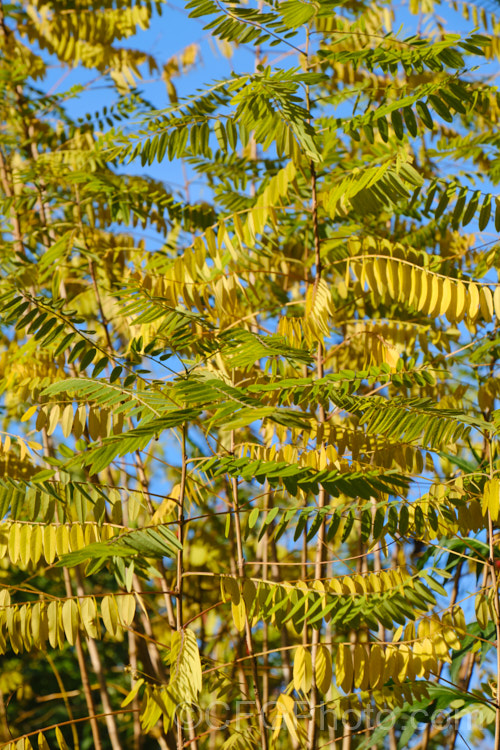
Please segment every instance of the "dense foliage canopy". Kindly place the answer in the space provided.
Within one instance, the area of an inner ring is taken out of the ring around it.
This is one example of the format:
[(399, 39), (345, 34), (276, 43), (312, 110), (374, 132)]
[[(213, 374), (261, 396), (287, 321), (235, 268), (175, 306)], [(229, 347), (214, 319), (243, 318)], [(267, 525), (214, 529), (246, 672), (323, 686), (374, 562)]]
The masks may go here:
[[(178, 54), (174, 38), (166, 64), (140, 49), (140, 33), (174, 12), (158, 0), (0, 0), (0, 375), (1, 399), (0, 504), (0, 747), (117, 750), (291, 748), (354, 750), (486, 746), (500, 750), (500, 611), (497, 530), (500, 507), (499, 443), (500, 259), (499, 143), (500, 95), (495, 84), (500, 48), (500, 19), (481, 6), (413, 0), (398, 16), (389, 2), (361, 0), (190, 0), (185, 7), (236, 71), (199, 89), (189, 83), (201, 56), (195, 41)], [(85, 68), (108, 86), (108, 105), (81, 118), (78, 107), (92, 107), (93, 76), (83, 79)], [(163, 77), (169, 104), (149, 101), (141, 76)], [(48, 84), (54, 65), (70, 73), (64, 87)]]

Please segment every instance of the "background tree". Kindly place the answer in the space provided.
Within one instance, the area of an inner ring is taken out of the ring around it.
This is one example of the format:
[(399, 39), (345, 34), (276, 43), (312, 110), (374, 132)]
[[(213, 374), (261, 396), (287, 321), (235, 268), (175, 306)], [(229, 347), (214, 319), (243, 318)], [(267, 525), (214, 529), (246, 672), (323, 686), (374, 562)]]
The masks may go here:
[[(139, 92), (140, 67), (161, 73), (153, 57), (119, 42), (150, 24), (161, 3), (48, 1), (0, 4), (2, 128), (0, 132), (2, 389), (0, 653), (0, 747), (105, 748), (295, 748), (454, 747), (463, 735), (459, 721), (468, 716), (467, 741), (500, 748), (499, 654), (500, 624), (496, 537), (499, 512), (497, 374), (500, 287), (495, 273), (500, 212), (496, 200), (499, 100), (491, 75), (498, 52), (498, 20), (489, 12), (464, 4), (466, 33), (446, 33), (443, 7), (412, 3), (409, 11), (420, 16), (418, 34), (393, 33), (391, 5), (346, 2), (229, 3), (193, 0), (185, 6), (228, 54), (237, 46), (254, 49), (255, 70), (229, 75), (182, 99), (172, 81), (197, 62), (194, 44), (162, 67), (171, 106), (158, 110)], [(84, 119), (71, 115), (74, 98), (84, 95), (83, 84), (58, 95), (46, 93), (47, 66), (53, 61), (94, 70), (113, 87), (114, 102)], [(183, 162), (188, 184), (195, 177), (209, 190), (175, 193), (157, 177), (126, 172), (139, 161), (143, 168)]]

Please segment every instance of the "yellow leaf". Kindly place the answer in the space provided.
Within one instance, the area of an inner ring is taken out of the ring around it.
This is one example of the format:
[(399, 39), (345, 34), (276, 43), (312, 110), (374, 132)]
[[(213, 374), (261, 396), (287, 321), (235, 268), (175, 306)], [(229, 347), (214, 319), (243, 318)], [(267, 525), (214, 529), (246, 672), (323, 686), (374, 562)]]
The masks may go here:
[(433, 635), (433, 642), (435, 654), (438, 661), (445, 661), (449, 663), (452, 661), (449, 655), (449, 650), (446, 642), (444, 638), (444, 634), (442, 632), (438, 632)]
[(442, 287), (442, 294), (440, 302), (440, 308), (439, 312), (440, 316), (445, 315), (450, 323), (454, 323), (455, 317), (455, 296), (456, 294), (455, 285), (447, 278), (443, 280)]
[(99, 438), (100, 432), (101, 424), (98, 412), (92, 406), (89, 411), (88, 422), (88, 428), (89, 434), (92, 440), (95, 441)]
[(196, 700), (202, 689), (202, 667), (196, 634), (189, 628), (185, 628), (184, 633), (186, 648), (189, 658), (187, 664), (190, 686), (193, 693), (193, 699)]
[(376, 290), (381, 294), (384, 292), (387, 286), (387, 265), (386, 261), (379, 258), (375, 258), (373, 264), (373, 271), (376, 283)]
[(111, 414), (109, 409), (101, 409), (99, 416), (100, 425), (99, 430), (99, 434), (102, 438), (108, 436), (111, 430)]
[(113, 434), (122, 434), (124, 424), (125, 416), (122, 412), (118, 414), (113, 414)]
[(225, 39), (221, 39), (217, 37), (215, 39), (219, 50), (223, 56), (227, 59), (231, 59), (233, 52), (233, 48), (232, 44)]
[(354, 582), (352, 577), (345, 575), (342, 579), (343, 590), (345, 594), (356, 594), (357, 590)]
[(34, 645), (41, 650), (45, 648), (46, 641), (48, 636), (48, 625), (46, 605), (42, 602), (36, 602), (32, 608), (31, 625), (31, 632)]
[(500, 480), (496, 479), (491, 479), (486, 482), (484, 487), (482, 503), (482, 512), (484, 516), (489, 511), (492, 520), (495, 521), (498, 519), (500, 508)]
[(500, 320), (500, 284), (496, 285), (493, 297), (494, 303), (494, 308), (496, 317)]
[(20, 560), (23, 566), (27, 565), (30, 559), (31, 547), (31, 542), (32, 528), (30, 524), (23, 524), (20, 533), (20, 537), (19, 541), (20, 547)]
[(488, 323), (492, 321), (494, 309), (493, 301), (493, 297), (490, 289), (486, 286), (482, 286), (480, 290), (480, 304), (481, 314), (484, 321)]
[(144, 679), (140, 677), (135, 683), (132, 689), (121, 703), (121, 707), (124, 707), (130, 704), (138, 694), (139, 690), (144, 683)]
[(244, 630), (246, 621), (246, 611), (244, 601), (241, 597), (240, 600), (237, 604), (232, 601), (231, 605), (232, 615), (235, 626), (240, 633)]
[(464, 638), (467, 634), (467, 629), (465, 617), (464, 613), (462, 609), (459, 605), (454, 605), (452, 612), (452, 618), (454, 627), (458, 637)]
[(293, 669), (293, 678), (294, 688), (297, 692), (301, 691), (305, 693), (308, 693), (311, 687), (312, 681), (312, 664), (311, 655), (307, 649), (300, 645), (296, 650), (295, 655)]
[(61, 615), (64, 631), (67, 639), (70, 645), (74, 645), (77, 636), (79, 623), (78, 603), (73, 599), (68, 599), (63, 603)]
[(132, 594), (126, 594), (119, 597), (118, 602), (121, 623), (125, 626), (129, 626), (132, 622), (135, 616), (136, 607), (136, 603), (135, 598)]
[(31, 539), (31, 551), (30, 558), (34, 564), (38, 563), (42, 554), (43, 548), (43, 531), (42, 526), (38, 524), (33, 527)]
[(230, 600), (235, 604), (239, 604), (241, 598), (241, 594), (238, 582), (234, 577), (230, 576), (222, 576), (220, 581), (221, 585), (222, 600), (226, 602)]
[(84, 523), (84, 532), (85, 544), (88, 545), (93, 543), (99, 540), (97, 533), (97, 528), (96, 524), (92, 523)]
[(467, 298), (466, 293), (466, 288), (463, 282), (458, 281), (455, 286), (455, 291), (456, 295), (455, 300), (455, 313), (454, 317), (456, 322), (460, 322), (463, 318), (465, 314)]
[(61, 420), (61, 425), (63, 434), (65, 438), (68, 438), (71, 433), (74, 418), (73, 407), (70, 403), (64, 409)]
[(359, 687), (364, 690), (368, 685), (369, 671), (367, 661), (367, 653), (364, 644), (356, 643), (354, 647), (354, 658), (353, 662), (354, 674), (354, 683), (355, 687)]
[(32, 646), (31, 633), (30, 623), (31, 613), (31, 607), (25, 604), (20, 607), (19, 612), (19, 625), (20, 633), (22, 637), (24, 645), (24, 649), (27, 651), (31, 650)]
[(329, 648), (323, 644), (319, 644), (317, 648), (315, 663), (315, 678), (316, 684), (321, 693), (326, 694), (331, 686), (332, 676), (332, 663), (331, 654)]
[(216, 237), (211, 227), (209, 227), (205, 232), (205, 237), (207, 244), (208, 254), (212, 259), (216, 258), (218, 254), (216, 242)]
[(9, 556), (13, 564), (16, 565), (20, 557), (21, 547), (21, 524), (15, 522), (10, 528), (9, 533), (8, 544)]
[(60, 556), (69, 552), (69, 532), (68, 527), (64, 524), (56, 526), (56, 548), (58, 556)]
[(56, 737), (60, 750), (69, 750), (68, 746), (65, 741), (62, 733), (59, 727), (56, 727)]
[(339, 580), (334, 578), (332, 578), (329, 582), (329, 591), (334, 594), (339, 595), (343, 595), (344, 591), (343, 592), (343, 587)]
[(56, 528), (53, 524), (49, 524), (44, 527), (43, 532), (43, 546), (44, 556), (48, 564), (52, 564), (54, 562), (56, 555)]
[(89, 637), (95, 639), (99, 637), (97, 614), (97, 607), (94, 599), (88, 596), (81, 599), (80, 604), (80, 614), (83, 627)]
[(459, 650), (461, 645), (454, 628), (451, 613), (448, 611), (443, 614), (442, 619), (442, 629), (443, 636), (449, 648), (455, 650)]
[(396, 661), (397, 647), (391, 644), (387, 644), (385, 651), (385, 660), (383, 678), (384, 683), (389, 679), (395, 680), (396, 670)]
[(25, 422), (29, 420), (34, 415), (38, 408), (38, 404), (33, 404), (25, 413), (21, 418), (20, 422)]
[(387, 283), (388, 289), (390, 296), (394, 299), (398, 299), (398, 268), (399, 264), (392, 260), (388, 260), (386, 264), (387, 278)]
[(418, 298), (416, 302), (417, 306), (417, 309), (421, 311), (425, 308), (428, 294), (428, 289), (429, 285), (428, 276), (425, 271), (421, 271), (418, 275), (420, 279), (420, 285)]
[(20, 617), (18, 607), (12, 606), (7, 611), (7, 629), (11, 645), (14, 652), (18, 653), (23, 650), (23, 643), (20, 628)]
[(10, 593), (8, 589), (1, 589), (0, 592), (0, 611), (5, 608), (10, 606), (11, 602), (11, 597)]
[(24, 461), (28, 451), (27, 452), (27, 447), (25, 442), (19, 437), (17, 437), (17, 442), (19, 447), (20, 457), (21, 461)]
[(117, 605), (114, 597), (110, 595), (104, 596), (101, 602), (101, 615), (106, 629), (111, 635), (116, 636), (121, 630), (119, 623), (119, 618)]
[(384, 340), (383, 344), (384, 356), (384, 360), (390, 367), (393, 372), (396, 368), (397, 364), (399, 360), (399, 353), (397, 349), (388, 342)]
[(177, 504), (175, 501), (179, 499), (180, 488), (180, 484), (178, 483), (170, 490), (169, 495), (165, 497), (153, 515), (151, 521), (152, 524), (159, 524), (177, 508)]
[(414, 658), (414, 655), (408, 644), (401, 644), (400, 649), (405, 649), (408, 654), (408, 660), (406, 666), (406, 678), (412, 681), (416, 679), (419, 673), (420, 667), (421, 665), (420, 658)]
[(142, 494), (138, 492), (134, 491), (130, 491), (128, 498), (128, 508), (129, 524), (134, 523), (137, 519), (141, 511), (145, 504), (142, 500)]
[(376, 643), (371, 646), (369, 666), (369, 675), (370, 687), (375, 688), (380, 687), (383, 683), (385, 660), (384, 653), (382, 647)]
[(428, 293), (428, 298), (426, 302), (426, 311), (430, 316), (434, 316), (436, 313), (436, 308), (439, 307), (440, 297), (440, 281), (439, 277), (432, 275), (430, 278), (430, 287)]
[(46, 407), (41, 407), (39, 410), (37, 417), (36, 424), (36, 430), (40, 431), (45, 425), (47, 421), (47, 414)]
[(397, 671), (396, 682), (402, 683), (405, 681), (411, 656), (411, 653), (408, 644), (401, 644), (397, 651), (397, 657), (396, 664)]
[(47, 610), (48, 626), (48, 636), (50, 644), (53, 649), (57, 647), (59, 638), (60, 616), (60, 602), (56, 601), (51, 601), (48, 606)]
[(400, 292), (401, 299), (409, 304), (412, 304), (412, 298), (414, 282), (414, 275), (411, 266), (405, 264), (399, 263), (402, 275), (402, 280)]
[(427, 676), (431, 673), (437, 673), (438, 667), (437, 660), (435, 656), (432, 640), (429, 638), (425, 638), (422, 642), (421, 649), (421, 658), (424, 670), (424, 676), (428, 677)]
[(47, 433), (50, 437), (55, 430), (58, 424), (59, 419), (60, 415), (60, 407), (57, 403), (56, 405), (52, 407), (49, 417), (47, 431)]
[(468, 306), (467, 311), (468, 317), (472, 322), (476, 317), (479, 310), (480, 299), (479, 290), (476, 284), (470, 283), (468, 289)]
[(254, 582), (249, 579), (245, 578), (242, 583), (242, 597), (244, 601), (247, 613), (250, 614), (256, 595), (256, 587)]
[(281, 727), (282, 719), (284, 719), (288, 731), (295, 742), (298, 743), (299, 739), (297, 731), (297, 718), (294, 709), (295, 703), (291, 696), (282, 693), (278, 698), (276, 705), (277, 716), (278, 720), (273, 734), (273, 739), (278, 735)]
[(86, 406), (82, 405), (78, 407), (78, 408), (74, 417), (73, 426), (73, 434), (76, 440), (80, 438), (83, 433), (85, 429), (87, 413), (86, 412)]
[(335, 668), (337, 685), (342, 688), (345, 693), (350, 693), (352, 689), (353, 675), (353, 664), (350, 647), (348, 644), (340, 644), (337, 651)]
[(84, 533), (83, 529), (81, 525), (77, 523), (73, 523), (70, 528), (69, 535), (69, 542), (71, 551), (77, 551), (85, 547), (85, 540)]

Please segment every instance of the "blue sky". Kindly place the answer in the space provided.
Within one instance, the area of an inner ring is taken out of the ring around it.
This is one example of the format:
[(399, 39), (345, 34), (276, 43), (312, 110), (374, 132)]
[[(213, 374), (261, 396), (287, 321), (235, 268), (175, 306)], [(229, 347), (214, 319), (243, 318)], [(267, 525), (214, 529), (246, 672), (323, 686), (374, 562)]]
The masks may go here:
[[(195, 44), (199, 47), (198, 61), (190, 72), (174, 80), (179, 97), (186, 96), (214, 80), (230, 76), (233, 71), (237, 73), (253, 72), (255, 62), (254, 49), (243, 46), (236, 48), (231, 59), (225, 57), (208, 31), (203, 28), (212, 18), (190, 18), (183, 4), (165, 4), (161, 16), (154, 15), (150, 30), (145, 31), (139, 30), (135, 36), (116, 44), (143, 50), (156, 58), (160, 67), (160, 71), (151, 75), (145, 68), (143, 81), (138, 81), (138, 91), (159, 110), (169, 105), (165, 82), (161, 79), (161, 68), (170, 58), (181, 53), (188, 45)], [(74, 116), (82, 116), (89, 112), (94, 113), (105, 105), (109, 106), (118, 99), (111, 83), (91, 70), (81, 68), (69, 69), (53, 63), (42, 86), (44, 90), (60, 94), (77, 84), (90, 84), (79, 97), (68, 102), (68, 112)], [(140, 164), (127, 165), (126, 171), (134, 173), (146, 172), (155, 178), (166, 181), (174, 188), (182, 189), (185, 179), (185, 173), (180, 163), (164, 160), (162, 164), (154, 163), (151, 167), (142, 168)], [(391, 6), (397, 17), (393, 28), (404, 38), (420, 30), (425, 36), (430, 28), (427, 16), (418, 17), (409, 13), (407, 2)], [(473, 32), (473, 24), (465, 19), (448, 5), (441, 5), (438, 10), (447, 32)], [(297, 56), (289, 54), (290, 49), (277, 47), (263, 50), (263, 54), (269, 53), (269, 59), (282, 68), (298, 65)], [(482, 64), (478, 72), (484, 73), (485, 68), (496, 74), (499, 66), (496, 62)], [(191, 188), (191, 197), (208, 197), (196, 182)], [(300, 41), (293, 40), (300, 47)], [(492, 236), (484, 236), (485, 241)]]
[[(210, 19), (189, 18), (182, 4), (174, 5), (170, 3), (164, 7), (161, 16), (154, 15), (150, 30), (141, 30), (133, 37), (117, 42), (116, 46), (138, 49), (154, 56), (161, 70), (150, 75), (146, 65), (142, 67), (143, 79), (137, 82), (138, 91), (159, 110), (170, 105), (165, 84), (161, 76), (163, 66), (169, 59), (182, 53), (188, 45), (196, 44), (198, 48), (197, 62), (188, 73), (172, 80), (180, 97), (186, 96), (214, 80), (229, 77), (233, 71), (240, 73), (254, 70), (253, 50), (243, 47), (238, 48), (230, 59), (223, 54), (212, 38), (210, 32), (203, 29)], [(43, 91), (62, 94), (76, 85), (84, 85), (88, 87), (81, 95), (68, 101), (67, 110), (74, 117), (83, 116), (88, 112), (93, 113), (118, 101), (118, 97), (111, 82), (106, 78), (80, 66), (75, 69), (67, 69), (56, 62), (49, 63), (48, 74), (42, 85)], [(160, 165), (156, 162), (149, 167), (142, 168), (140, 163), (126, 166), (126, 171), (130, 173), (147, 173), (155, 178), (163, 180), (180, 189), (184, 183), (184, 174), (180, 163), (165, 161)]]

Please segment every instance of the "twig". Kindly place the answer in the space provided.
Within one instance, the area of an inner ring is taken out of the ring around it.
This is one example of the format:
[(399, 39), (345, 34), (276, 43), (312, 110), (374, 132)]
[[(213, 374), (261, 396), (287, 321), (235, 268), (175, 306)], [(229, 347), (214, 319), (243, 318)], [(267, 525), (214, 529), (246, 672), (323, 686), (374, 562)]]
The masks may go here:
[[(266, 725), (259, 683), (259, 676), (252, 635), (251, 628), (247, 613), (245, 611), (245, 634), (247, 650), (249, 654), (254, 684), (254, 696), (258, 718), (260, 736), (263, 750), (267, 750), (268, 744)], [(238, 575), (243, 579), (245, 574), (245, 566), (242, 541), (238, 495), (238, 485), (236, 476), (231, 478), (232, 494), (232, 498), (235, 522), (235, 531), (237, 554)], [(234, 431), (231, 431), (231, 452), (234, 453)]]

